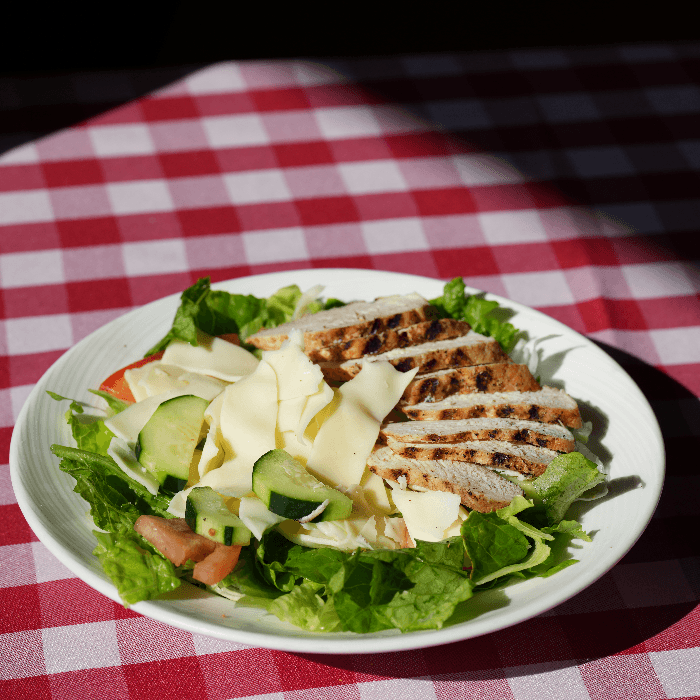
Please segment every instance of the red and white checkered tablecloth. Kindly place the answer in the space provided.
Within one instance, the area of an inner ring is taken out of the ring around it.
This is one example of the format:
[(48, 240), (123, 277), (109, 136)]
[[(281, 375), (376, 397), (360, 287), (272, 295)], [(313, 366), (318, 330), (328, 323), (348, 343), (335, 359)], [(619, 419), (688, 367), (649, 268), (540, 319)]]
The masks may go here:
[[(0, 90), (7, 120), (2, 143), (17, 144), (0, 161), (0, 698), (189, 698), (332, 699), (493, 698), (524, 699), (700, 698), (700, 468), (700, 244), (700, 44), (630, 46), (411, 56), (371, 59), (230, 62), (181, 71), (182, 78), (115, 108), (147, 82), (143, 71), (1, 79)], [(135, 614), (93, 591), (58, 562), (34, 536), (21, 514), (9, 479), (8, 447), (15, 419), (34, 382), (61, 354), (88, 333), (134, 307), (183, 289), (202, 275), (219, 280), (261, 272), (317, 267), (353, 267), (407, 272), (445, 279), (463, 275), (470, 285), (534, 306), (599, 342), (632, 374), (656, 410), (666, 440), (668, 477), (659, 507), (643, 537), (615, 568), (587, 590), (545, 615), (493, 634), (455, 644), (412, 652), (355, 656), (298, 655), (224, 642), (174, 629)], [(51, 116), (69, 121), (76, 114), (73, 126), (38, 137)]]

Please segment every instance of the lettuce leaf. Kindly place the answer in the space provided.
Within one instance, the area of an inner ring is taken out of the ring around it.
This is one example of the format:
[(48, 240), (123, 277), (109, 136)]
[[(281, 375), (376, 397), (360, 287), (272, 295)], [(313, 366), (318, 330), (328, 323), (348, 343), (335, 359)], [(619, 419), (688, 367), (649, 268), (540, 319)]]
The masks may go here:
[(264, 606), (267, 610), (305, 629), (316, 630), (342, 629), (347, 631), (366, 632), (395, 628), (405, 631), (438, 628), (452, 615), (457, 604), (469, 598), (472, 593), (472, 585), (463, 569), (464, 547), (460, 537), (437, 543), (418, 542), (415, 549), (344, 552), (327, 548), (312, 549), (291, 543), (278, 533), (273, 531), (265, 534), (256, 554), (263, 573), (271, 583), (285, 593)]
[(319, 594), (322, 587), (312, 581), (304, 580), (301, 584), (296, 586), (292, 591), (270, 602), (266, 607), (269, 612), (281, 619), (308, 631), (331, 632), (338, 630), (341, 623), (332, 601)]
[(482, 587), (514, 575), (522, 579), (537, 576), (545, 577), (577, 562), (569, 556), (568, 547), (573, 538), (591, 541), (577, 521), (562, 521), (555, 526), (539, 529), (518, 517), (536, 510), (534, 503), (522, 497), (516, 497), (509, 505), (496, 511), (484, 514), (472, 511), (462, 525), (461, 532), (467, 554), (472, 563), (471, 578), (475, 586)]
[(466, 295), (464, 282), (461, 277), (457, 277), (445, 284), (443, 294), (438, 298), (431, 300), (431, 304), (437, 307), (443, 317), (450, 317), (468, 322), (474, 331), (492, 337), (497, 340), (505, 352), (510, 352), (514, 345), (519, 331), (509, 322), (492, 314), (500, 308), (498, 302), (491, 300), (487, 300), (481, 295)]
[(606, 475), (599, 470), (596, 464), (577, 451), (557, 456), (548, 466), (544, 474), (529, 482), (527, 488), (541, 504), (538, 511), (544, 516), (545, 524), (551, 526), (558, 524), (563, 518), (570, 505), (584, 493), (606, 480)]
[(52, 444), (51, 449), (54, 455), (61, 459), (59, 466), (61, 470), (73, 477), (77, 481), (74, 490), (90, 505), (90, 514), (98, 528), (113, 533), (131, 533), (136, 519), (143, 514), (150, 514), (165, 517), (174, 517), (166, 511), (169, 504), (169, 498), (159, 494), (154, 496), (141, 484), (127, 476), (111, 457), (79, 449)]
[[(242, 341), (262, 328), (274, 327), (292, 319), (297, 303), (303, 294), (297, 285), (291, 285), (279, 290), (269, 298), (258, 298), (252, 295), (234, 294), (219, 290), (211, 290), (209, 277), (200, 279), (182, 293), (180, 306), (176, 312), (171, 329), (160, 341), (147, 352), (146, 356), (154, 354), (165, 348), (171, 340), (178, 339), (196, 345), (196, 328), (213, 336), (236, 333)], [(308, 312), (316, 312), (325, 308), (330, 308), (343, 304), (335, 299), (331, 299), (325, 302), (312, 302), (306, 307)]]
[(100, 561), (106, 574), (110, 577), (126, 606), (143, 600), (155, 598), (164, 593), (170, 592), (180, 586), (181, 581), (172, 563), (164, 557), (145, 550), (140, 547), (135, 537), (129, 537), (122, 533), (118, 536), (108, 533), (93, 531), (98, 543), (93, 553)]
[(85, 414), (83, 406), (80, 402), (60, 395), (51, 391), (47, 391), (50, 397), (57, 401), (67, 400), (71, 402), (65, 416), (66, 421), (70, 427), (72, 435), (77, 445), (78, 449), (102, 455), (107, 457), (107, 449), (114, 435), (104, 424), (104, 420), (93, 415)]

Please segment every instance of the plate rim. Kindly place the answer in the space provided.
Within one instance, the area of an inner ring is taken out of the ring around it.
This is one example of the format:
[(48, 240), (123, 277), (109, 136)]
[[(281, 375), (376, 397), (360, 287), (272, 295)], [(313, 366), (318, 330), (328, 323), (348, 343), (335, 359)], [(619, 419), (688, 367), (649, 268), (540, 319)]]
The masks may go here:
[[(150, 618), (177, 628), (237, 643), (291, 652), (330, 654), (346, 653), (351, 654), (378, 653), (423, 648), (469, 639), (520, 624), (559, 605), (587, 588), (611, 569), (634, 545), (648, 525), (658, 504), (665, 477), (665, 457), (662, 433), (657, 419), (648, 401), (632, 377), (607, 353), (590, 339), (544, 313), (513, 300), (466, 285), (468, 293), (484, 293), (485, 297), (521, 313), (532, 315), (550, 325), (554, 324), (568, 336), (578, 339), (621, 372), (628, 384), (636, 390), (639, 402), (652, 421), (658, 448), (658, 478), (654, 484), (645, 483), (645, 511), (641, 519), (643, 523), (610, 565), (588, 567), (585, 583), (571, 590), (567, 587), (543, 606), (537, 599), (519, 606), (519, 612), (504, 624), (479, 623), (479, 617), (441, 629), (389, 634), (375, 633), (346, 636), (353, 633), (319, 634), (311, 636), (276, 635), (216, 625), (167, 608), (163, 600), (143, 601), (130, 608)], [(129, 310), (92, 332), (70, 348), (49, 367), (33, 388), (21, 409), (13, 430), (10, 445), (10, 471), (12, 485), (21, 511), (39, 540), (74, 574), (90, 586), (115, 602), (121, 603), (115, 587), (85, 566), (80, 559), (58, 542), (42, 522), (20, 476), (19, 441), (29, 413), (44, 391), (48, 378), (70, 361), (71, 357), (116, 323), (127, 321), (160, 305), (176, 304), (182, 292), (177, 292)], [(275, 287), (275, 280), (284, 280), (296, 276), (295, 282), (301, 286), (303, 276), (363, 275), (381, 280), (392, 279), (406, 283), (444, 285), (445, 280), (405, 273), (356, 268), (313, 268), (250, 275), (212, 283), (212, 289), (225, 289), (243, 284), (270, 283), (270, 294), (281, 285)]]

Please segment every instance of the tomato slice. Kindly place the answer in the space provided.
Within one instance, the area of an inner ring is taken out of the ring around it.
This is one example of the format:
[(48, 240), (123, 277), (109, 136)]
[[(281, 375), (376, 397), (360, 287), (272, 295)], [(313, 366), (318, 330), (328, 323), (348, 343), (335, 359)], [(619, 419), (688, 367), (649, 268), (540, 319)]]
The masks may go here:
[(135, 399), (124, 376), (126, 370), (140, 367), (148, 363), (161, 359), (163, 355), (163, 351), (155, 354), (133, 363), (117, 371), (104, 380), (100, 386), (100, 390), (111, 394), (117, 398), (127, 402), (134, 403)]

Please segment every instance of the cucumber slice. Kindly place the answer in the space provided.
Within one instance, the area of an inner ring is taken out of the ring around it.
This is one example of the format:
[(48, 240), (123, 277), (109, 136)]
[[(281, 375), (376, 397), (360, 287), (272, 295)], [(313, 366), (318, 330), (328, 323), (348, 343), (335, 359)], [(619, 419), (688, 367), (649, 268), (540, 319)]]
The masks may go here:
[(204, 412), (209, 402), (202, 398), (190, 395), (184, 395), (167, 400), (159, 406), (139, 434), (136, 449), (137, 460), (153, 474), (161, 485), (162, 490), (174, 493), (184, 488), (188, 480), (190, 467), (195, 449), (200, 439), (204, 420)]
[(185, 519), (190, 528), (195, 532), (208, 538), (226, 545), (246, 545), (250, 543), (251, 532), (236, 515), (229, 511), (222, 496), (210, 487), (194, 487), (188, 494), (186, 504)]
[(310, 474), (300, 462), (281, 449), (276, 449), (268, 452), (256, 461), (253, 468), (252, 481), (253, 491), (267, 507), (272, 512), (282, 517), (297, 520), (307, 518), (315, 512), (325, 501), (329, 501), (324, 510), (311, 520), (339, 520), (349, 516), (352, 509), (352, 500), (343, 493), (324, 484)]

